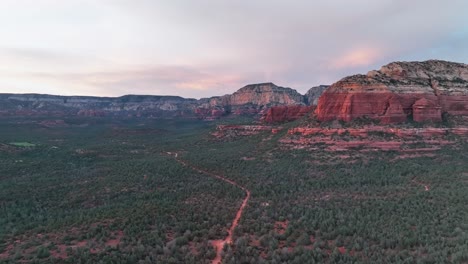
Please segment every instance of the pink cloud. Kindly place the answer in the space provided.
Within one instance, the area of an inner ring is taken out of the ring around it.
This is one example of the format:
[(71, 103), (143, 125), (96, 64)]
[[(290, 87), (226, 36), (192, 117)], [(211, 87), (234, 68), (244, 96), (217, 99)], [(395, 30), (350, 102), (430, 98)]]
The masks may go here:
[[(22, 80), (22, 85), (28, 89), (22, 89), (23, 92), (34, 92), (34, 86), (41, 87), (44, 93), (74, 94), (95, 95), (103, 95), (118, 96), (126, 94), (148, 94), (171, 95), (179, 95), (189, 97), (203, 97), (226, 94), (245, 85), (248, 81), (242, 73), (236, 74), (226, 73), (221, 70), (214, 70), (210, 69), (200, 70), (194, 66), (178, 66), (169, 65), (165, 66), (152, 66), (114, 70), (108, 71), (58, 73), (42, 72), (27, 72), (7, 74), (5, 73), (0, 73), (0, 85), (6, 80)], [(46, 87), (63, 87), (62, 93), (54, 89), (43, 89)], [(70, 89), (65, 92), (64, 87)]]
[(359, 48), (350, 51), (341, 56), (336, 59), (332, 60), (330, 64), (331, 68), (337, 69), (353, 67), (366, 66), (370, 65), (376, 62), (382, 54), (375, 48)]

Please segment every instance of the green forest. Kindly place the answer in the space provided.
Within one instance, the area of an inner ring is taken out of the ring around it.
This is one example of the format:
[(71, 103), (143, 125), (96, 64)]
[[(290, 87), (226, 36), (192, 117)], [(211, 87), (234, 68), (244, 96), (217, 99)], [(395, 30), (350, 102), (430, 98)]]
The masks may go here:
[[(70, 117), (54, 126), (43, 125), (46, 118), (0, 118), (0, 263), (211, 263), (217, 253), (211, 241), (225, 238), (245, 194), (241, 189), (182, 164), (175, 159), (174, 154), (186, 163), (231, 180), (250, 190), (251, 196), (233, 236), (233, 244), (223, 247), (222, 263), (468, 263), (468, 257), (468, 145), (461, 141), (456, 146), (444, 147), (433, 157), (395, 159), (398, 153), (391, 151), (357, 155), (351, 163), (330, 152), (286, 148), (277, 142), (286, 133), (286, 129), (273, 136), (264, 134), (220, 140), (210, 135), (218, 124), (252, 122), (243, 118), (211, 122), (195, 120), (87, 117)], [(353, 150), (344, 154), (351, 156), (357, 154)]]

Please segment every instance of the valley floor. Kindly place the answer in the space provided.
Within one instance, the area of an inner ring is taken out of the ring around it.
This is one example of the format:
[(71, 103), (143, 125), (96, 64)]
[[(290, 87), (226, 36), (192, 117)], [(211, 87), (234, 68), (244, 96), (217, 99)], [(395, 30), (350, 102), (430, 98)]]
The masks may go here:
[(224, 263), (464, 263), (468, 261), (468, 213), (466, 209), (468, 184), (468, 147), (464, 141), (442, 146), (430, 156), (401, 157), (401, 153), (393, 151), (361, 152), (353, 148), (335, 153), (324, 149), (290, 148), (281, 143), (287, 135), (288, 127), (274, 133), (266, 131), (243, 137), (217, 138), (211, 135), (217, 124), (190, 120), (111, 119), (96, 118), (68, 118), (59, 122), (38, 118), (0, 118), (0, 263), (212, 263), (220, 260)]

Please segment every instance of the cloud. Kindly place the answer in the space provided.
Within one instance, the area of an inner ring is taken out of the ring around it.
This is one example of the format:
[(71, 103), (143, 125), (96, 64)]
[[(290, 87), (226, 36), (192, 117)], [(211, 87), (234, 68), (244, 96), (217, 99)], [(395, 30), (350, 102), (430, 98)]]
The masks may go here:
[(331, 63), (331, 68), (336, 68), (340, 69), (350, 67), (369, 66), (376, 62), (381, 55), (376, 49), (372, 48), (360, 48), (348, 52), (341, 56), (335, 59)]
[(300, 0), (284, 1), (280, 0), (232, 1), (204, 0), (192, 1), (178, 0), (164, 1), (138, 0), (72, 0), (68, 1), (46, 0), (29, 1), (23, 0), (5, 0), (0, 11), (0, 34), (2, 38), (0, 45), (0, 86), (1, 91), (25, 91), (112, 95), (135, 93), (170, 94), (198, 97), (230, 93), (248, 83), (271, 81), (283, 86), (289, 86), (303, 92), (314, 85), (331, 83), (347, 75), (366, 72), (392, 61), (438, 59), (468, 62), (468, 32), (467, 1), (453, 0), (449, 4), (434, 0), (384, 0), (380, 1), (362, 0), (349, 1), (333, 0), (306, 1)]
[[(214, 70), (208, 70), (205, 72), (198, 67), (194, 67), (166, 65), (167, 66), (149, 66), (138, 69), (134, 68), (128, 69), (121, 69), (113, 71), (68, 73), (32, 72), (10, 73), (0, 73), (0, 83), (1, 87), (10, 87), (14, 80), (19, 80), (19, 85), (27, 88), (21, 88), (21, 92), (35, 92), (34, 84), (40, 85), (44, 93), (55, 93), (67, 95), (79, 95), (88, 94), (106, 96), (119, 96), (125, 94), (148, 94), (177, 95), (200, 98), (216, 95), (222, 95), (230, 92), (232, 87), (240, 87), (249, 80), (244, 77), (247, 75), (241, 75), (218, 73)], [(0, 92), (10, 92), (1, 88), (0, 88)], [(54, 87), (60, 87), (58, 92)], [(5, 84), (7, 79), (9, 85)]]

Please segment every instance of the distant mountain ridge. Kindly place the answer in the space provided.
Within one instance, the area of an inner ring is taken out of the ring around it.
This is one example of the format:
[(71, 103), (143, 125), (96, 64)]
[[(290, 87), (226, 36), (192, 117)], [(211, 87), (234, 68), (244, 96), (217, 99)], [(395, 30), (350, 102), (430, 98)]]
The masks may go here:
[(253, 115), (260, 114), (271, 106), (306, 105), (307, 101), (305, 97), (293, 89), (278, 86), (272, 83), (248, 84), (232, 94), (207, 98), (198, 99), (185, 98), (177, 96), (131, 95), (115, 97), (73, 96), (64, 96), (40, 94), (0, 94), (0, 115), (70, 115), (93, 116), (134, 116), (159, 117), (190, 117), (209, 120), (232, 114), (239, 115)]

